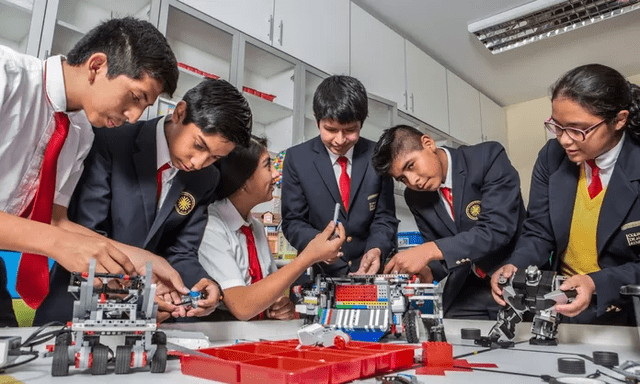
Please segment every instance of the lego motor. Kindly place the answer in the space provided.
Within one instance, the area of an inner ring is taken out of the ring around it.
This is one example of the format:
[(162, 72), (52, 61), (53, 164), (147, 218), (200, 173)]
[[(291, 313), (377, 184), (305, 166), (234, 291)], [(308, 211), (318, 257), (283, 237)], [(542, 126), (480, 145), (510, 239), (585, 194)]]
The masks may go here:
[(557, 288), (566, 280), (566, 276), (561, 276), (551, 271), (541, 271), (535, 266), (529, 266), (528, 268), (519, 270), (508, 279), (501, 276), (499, 282), (503, 292), (503, 298), (507, 304), (499, 311), (497, 321), (490, 331), (488, 335), (475, 340), (477, 344), (487, 347), (501, 346), (506, 348), (514, 344), (510, 341), (515, 337), (515, 326), (522, 321), (525, 313), (530, 312), (534, 314), (531, 332), (534, 336), (530, 340), (530, 344), (547, 345), (557, 345), (557, 329), (561, 318), (554, 309), (556, 304), (564, 304), (572, 301), (576, 295), (575, 289), (564, 291)]

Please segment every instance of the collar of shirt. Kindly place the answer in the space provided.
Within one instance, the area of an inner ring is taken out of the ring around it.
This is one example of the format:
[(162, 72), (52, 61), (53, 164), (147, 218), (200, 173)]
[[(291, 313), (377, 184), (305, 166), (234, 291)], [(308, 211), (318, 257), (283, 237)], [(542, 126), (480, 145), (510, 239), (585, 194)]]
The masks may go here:
[(45, 90), (48, 98), (55, 112), (66, 112), (66, 94), (62, 64), (63, 56), (58, 55), (48, 58), (45, 62), (45, 79), (46, 77)]
[(164, 128), (167, 116), (163, 116), (157, 123), (156, 128), (157, 169), (161, 169), (159, 168), (166, 163), (170, 163), (171, 167), (168, 171), (169, 171), (168, 176), (166, 180), (170, 180), (178, 173), (178, 169), (173, 166), (171, 162), (171, 158), (167, 140), (166, 137)]
[[(342, 156), (346, 157), (348, 161), (348, 165), (351, 165), (352, 163), (353, 154), (355, 145), (354, 145)], [(335, 166), (337, 163), (337, 161), (340, 156), (335, 154), (332, 152), (325, 146), (330, 158), (332, 166)]]
[(450, 188), (453, 192), (452, 177), (452, 160), (450, 152), (446, 148), (442, 147), (438, 148), (441, 149), (446, 153), (447, 159), (447, 172), (446, 177), (442, 184), (441, 183), (441, 188), (444, 187)]
[[(603, 188), (607, 187), (612, 175), (615, 164), (620, 153), (626, 136), (624, 132), (619, 142), (613, 148), (594, 159), (596, 164), (600, 169), (599, 174)], [(591, 184), (591, 169), (585, 161), (584, 163), (587, 185)]]
[(246, 221), (241, 215), (236, 208), (228, 198), (224, 198), (226, 199), (219, 200), (214, 203), (214, 205), (217, 210), (219, 214), (221, 219), (225, 222), (230, 230), (235, 232), (239, 231), (242, 226), (245, 225), (251, 226), (251, 222)]

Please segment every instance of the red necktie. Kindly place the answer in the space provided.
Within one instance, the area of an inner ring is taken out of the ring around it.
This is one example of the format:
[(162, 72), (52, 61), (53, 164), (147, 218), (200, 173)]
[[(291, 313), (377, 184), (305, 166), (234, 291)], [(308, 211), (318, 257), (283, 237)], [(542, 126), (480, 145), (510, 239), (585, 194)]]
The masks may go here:
[(157, 191), (156, 202), (158, 203), (160, 199), (162, 191), (162, 175), (164, 171), (170, 168), (170, 167), (169, 163), (165, 163), (158, 169), (157, 174)]
[[(254, 236), (252, 232), (251, 227), (244, 225), (240, 229), (245, 236), (246, 237), (248, 254), (249, 258), (249, 272), (251, 279), (251, 285), (261, 280), (263, 277), (260, 264), (258, 257), (256, 245)], [(258, 316), (261, 321), (264, 317), (264, 312), (261, 312)]]
[(448, 203), (451, 210), (451, 215), (453, 219), (454, 217), (453, 202), (453, 198), (451, 188), (445, 187), (440, 188), (440, 189), (443, 196)]
[(602, 185), (599, 173), (600, 168), (596, 165), (594, 160), (586, 160), (587, 163), (591, 169), (592, 174), (591, 181), (590, 185), (588, 187), (588, 191), (591, 199), (597, 196), (602, 190)]
[[(55, 130), (46, 148), (43, 159), (38, 189), (34, 199), (31, 220), (49, 224), (51, 223), (56, 183), (57, 164), (60, 153), (69, 131), (69, 118), (64, 112), (56, 112), (54, 116), (56, 124)], [(21, 296), (27, 305), (36, 310), (49, 292), (49, 272), (48, 257), (29, 253), (23, 253), (20, 260), (16, 283), (16, 290)]]
[(347, 171), (347, 166), (348, 160), (345, 156), (340, 156), (337, 160), (341, 167), (341, 174), (339, 180), (339, 184), (340, 192), (343, 204), (346, 210), (348, 211), (349, 207), (350, 183), (350, 177)]

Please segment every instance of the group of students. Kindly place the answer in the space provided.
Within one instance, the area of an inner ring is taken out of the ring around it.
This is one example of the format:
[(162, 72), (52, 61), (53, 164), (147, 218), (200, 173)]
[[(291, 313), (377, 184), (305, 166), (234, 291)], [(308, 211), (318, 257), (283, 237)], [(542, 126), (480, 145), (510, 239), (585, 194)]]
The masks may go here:
[[(91, 31), (65, 56), (54, 56), (43, 61), (0, 47), (0, 225), (0, 249), (22, 252), (16, 288), (27, 304), (37, 309), (34, 324), (71, 320), (73, 300), (67, 289), (70, 271), (88, 271), (89, 258), (96, 258), (98, 271), (141, 275), (151, 260), (161, 321), (170, 317), (214, 320), (293, 319), (295, 306), (285, 293), (310, 268), (325, 275), (407, 273), (444, 284), (444, 316), (467, 319), (495, 319), (502, 300), (497, 280), (531, 264), (569, 276), (561, 289), (575, 288), (578, 294), (574, 302), (556, 307), (574, 323), (635, 324), (632, 305), (618, 293), (622, 285), (640, 283), (640, 134), (640, 89), (610, 67), (592, 64), (570, 70), (552, 86), (552, 116), (543, 123), (556, 137), (541, 149), (533, 171), (528, 210), (521, 197), (519, 177), (501, 144), (490, 142), (456, 148), (438, 147), (432, 138), (412, 127), (401, 125), (386, 129), (377, 143), (359, 136), (368, 112), (366, 88), (352, 76), (331, 76), (319, 84), (312, 105), (320, 136), (287, 149), (282, 178), (282, 231), (299, 255), (283, 268), (276, 269), (262, 224), (250, 214), (255, 205), (271, 200), (277, 176), (268, 153), (266, 139), (252, 136), (252, 113), (240, 91), (224, 80), (205, 80), (186, 93), (171, 115), (137, 122), (143, 111), (162, 93), (173, 94), (178, 80), (177, 62), (165, 38), (148, 22), (127, 18), (106, 21)], [(426, 243), (394, 255), (397, 231), (392, 178), (407, 185), (404, 196)], [(17, 325), (6, 284), (6, 268), (0, 258), (0, 325)], [(189, 290), (206, 292), (196, 309), (177, 305)], [(340, 207), (337, 224), (333, 219), (336, 202)], [(48, 257), (56, 262), (49, 272)]]

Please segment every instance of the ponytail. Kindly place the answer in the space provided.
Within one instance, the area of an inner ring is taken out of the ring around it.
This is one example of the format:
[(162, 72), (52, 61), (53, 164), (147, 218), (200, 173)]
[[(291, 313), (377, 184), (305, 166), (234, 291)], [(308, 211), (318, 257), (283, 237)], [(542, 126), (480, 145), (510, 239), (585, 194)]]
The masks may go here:
[(630, 104), (628, 108), (629, 114), (626, 127), (628, 132), (630, 136), (640, 142), (640, 88), (638, 85), (628, 82), (629, 87), (631, 96)]

